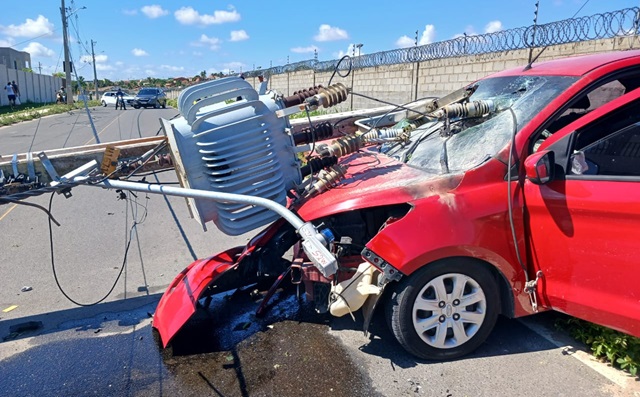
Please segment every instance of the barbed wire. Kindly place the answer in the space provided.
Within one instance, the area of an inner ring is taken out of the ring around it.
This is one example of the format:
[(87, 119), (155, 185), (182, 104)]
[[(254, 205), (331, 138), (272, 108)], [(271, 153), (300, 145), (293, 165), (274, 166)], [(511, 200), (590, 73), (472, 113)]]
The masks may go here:
[[(640, 28), (640, 7), (634, 7), (589, 16), (574, 18), (543, 24), (517, 28), (479, 35), (463, 35), (454, 39), (407, 48), (403, 48), (351, 57), (352, 68), (356, 69), (387, 65), (418, 62), (462, 56), (476, 55), (572, 43), (600, 39), (638, 35)], [(247, 77), (254, 77), (260, 75), (272, 75), (307, 70), (322, 72), (334, 70), (339, 60), (318, 61), (313, 59), (243, 73)], [(338, 66), (340, 70), (346, 70), (350, 66), (347, 61)]]

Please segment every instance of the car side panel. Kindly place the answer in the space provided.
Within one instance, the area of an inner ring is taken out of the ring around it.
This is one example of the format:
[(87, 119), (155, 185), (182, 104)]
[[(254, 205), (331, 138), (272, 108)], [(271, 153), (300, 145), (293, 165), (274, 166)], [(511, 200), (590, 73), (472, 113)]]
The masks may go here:
[[(518, 266), (512, 237), (510, 232), (507, 203), (507, 182), (500, 180), (480, 185), (465, 186), (464, 181), (457, 190), (446, 195), (434, 196), (412, 202), (414, 208), (401, 219), (386, 226), (367, 244), (368, 248), (387, 261), (405, 275), (409, 275), (423, 266), (438, 260), (458, 256), (473, 257), (484, 261), (496, 267), (511, 285), (515, 303), (515, 315), (520, 316), (532, 313), (527, 296), (523, 291), (525, 278), (523, 270)], [(515, 215), (515, 222), (518, 230), (522, 230), (522, 215)], [(521, 200), (515, 200), (516, 214), (521, 214), (520, 205)], [(512, 182), (513, 192), (517, 192), (516, 182)]]
[(640, 337), (640, 241), (640, 181), (634, 182), (573, 180), (563, 180), (540, 186), (526, 182), (525, 191), (530, 219), (531, 247), (534, 262), (544, 275), (541, 287), (542, 294), (548, 305), (556, 310), (635, 335)]

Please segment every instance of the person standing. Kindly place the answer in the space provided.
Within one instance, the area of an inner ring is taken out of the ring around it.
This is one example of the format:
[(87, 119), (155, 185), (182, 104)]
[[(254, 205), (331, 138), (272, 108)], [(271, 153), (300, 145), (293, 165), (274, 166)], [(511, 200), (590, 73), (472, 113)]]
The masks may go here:
[(11, 83), (14, 93), (14, 94), (16, 97), (17, 103), (20, 104), (20, 93), (18, 85), (14, 82), (16, 81), (12, 81)]
[(262, 95), (266, 94), (268, 82), (264, 80), (264, 76), (263, 75), (259, 75), (258, 77), (259, 83), (258, 95)]
[(125, 102), (124, 97), (124, 93), (119, 87), (118, 90), (116, 93), (116, 104), (115, 108), (116, 110), (118, 109), (118, 105), (120, 105), (121, 110), (126, 110)]
[(11, 83), (9, 81), (5, 87), (5, 91), (6, 90), (9, 102), (12, 107), (15, 106), (15, 98), (16, 98), (14, 90), (13, 92), (13, 87)]

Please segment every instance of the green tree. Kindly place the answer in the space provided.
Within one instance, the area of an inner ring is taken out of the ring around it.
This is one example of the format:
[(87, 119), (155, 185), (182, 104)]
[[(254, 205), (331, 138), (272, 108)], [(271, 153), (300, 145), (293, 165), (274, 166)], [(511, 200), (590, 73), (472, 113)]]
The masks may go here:
[(56, 72), (51, 75), (54, 77), (65, 78), (65, 73), (63, 72)]
[(203, 80), (206, 79), (207, 75), (206, 70), (204, 70), (200, 72), (200, 76)]
[(86, 82), (83, 76), (79, 76), (77, 81), (74, 81), (72, 84), (73, 89), (75, 92), (79, 92), (86, 87)]
[(22, 71), (30, 73), (34, 73), (33, 72), (32, 68), (28, 68), (24, 67), (26, 68), (22, 68)]

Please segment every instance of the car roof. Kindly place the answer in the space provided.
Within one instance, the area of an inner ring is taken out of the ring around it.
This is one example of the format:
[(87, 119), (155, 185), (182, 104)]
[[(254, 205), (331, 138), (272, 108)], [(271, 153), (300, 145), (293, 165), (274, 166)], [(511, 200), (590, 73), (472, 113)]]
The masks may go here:
[(638, 58), (638, 63), (640, 63), (640, 50), (631, 50), (629, 51), (619, 51), (595, 54), (569, 57), (532, 64), (531, 69), (524, 71), (524, 66), (509, 69), (492, 75), (492, 77), (522, 75), (545, 75), (582, 76), (595, 69), (614, 62), (631, 58)]

